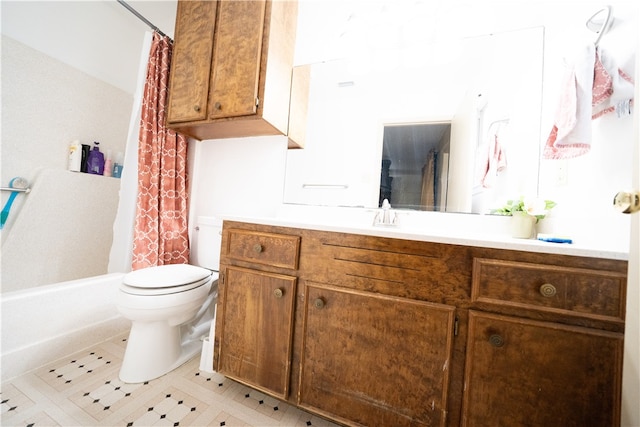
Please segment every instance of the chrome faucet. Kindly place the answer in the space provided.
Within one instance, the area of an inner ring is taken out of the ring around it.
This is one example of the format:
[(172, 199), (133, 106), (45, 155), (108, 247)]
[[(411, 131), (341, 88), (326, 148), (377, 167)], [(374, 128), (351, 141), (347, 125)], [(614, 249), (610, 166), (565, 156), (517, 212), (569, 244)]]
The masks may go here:
[(391, 206), (388, 200), (384, 199), (380, 210), (376, 214), (374, 218), (373, 225), (376, 226), (390, 226), (397, 225), (397, 213), (392, 211)]

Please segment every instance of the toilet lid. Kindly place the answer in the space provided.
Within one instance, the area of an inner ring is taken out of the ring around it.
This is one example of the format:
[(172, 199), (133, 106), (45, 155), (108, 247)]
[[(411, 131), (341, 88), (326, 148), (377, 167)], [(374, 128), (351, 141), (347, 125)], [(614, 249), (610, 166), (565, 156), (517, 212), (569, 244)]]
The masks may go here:
[(163, 294), (189, 290), (207, 283), (213, 272), (205, 268), (184, 264), (170, 264), (159, 266), (149, 267), (131, 272), (125, 275), (123, 279), (123, 284), (131, 294), (136, 289), (142, 294)]

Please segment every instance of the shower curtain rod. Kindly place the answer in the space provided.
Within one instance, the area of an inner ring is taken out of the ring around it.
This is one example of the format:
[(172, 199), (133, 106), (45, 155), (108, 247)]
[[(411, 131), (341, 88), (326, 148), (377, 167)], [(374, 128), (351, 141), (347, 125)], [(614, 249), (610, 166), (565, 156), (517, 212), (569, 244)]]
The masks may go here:
[(117, 0), (117, 2), (127, 9), (129, 11), (152, 29), (157, 32), (162, 36), (165, 37), (169, 37), (141, 14), (133, 8), (123, 0)]

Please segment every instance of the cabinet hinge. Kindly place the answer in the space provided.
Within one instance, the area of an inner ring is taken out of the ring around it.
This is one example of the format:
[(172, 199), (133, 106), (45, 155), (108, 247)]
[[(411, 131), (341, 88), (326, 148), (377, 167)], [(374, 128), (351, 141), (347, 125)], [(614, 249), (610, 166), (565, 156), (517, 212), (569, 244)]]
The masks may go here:
[(219, 280), (218, 278), (219, 285), (224, 285), (224, 273), (220, 272), (222, 273), (219, 273)]
[(458, 335), (458, 331), (459, 319), (456, 315), (454, 322), (454, 329), (453, 327), (454, 336), (456, 336)]
[(259, 98), (255, 98), (255, 106), (258, 107), (259, 107), (260, 102)]

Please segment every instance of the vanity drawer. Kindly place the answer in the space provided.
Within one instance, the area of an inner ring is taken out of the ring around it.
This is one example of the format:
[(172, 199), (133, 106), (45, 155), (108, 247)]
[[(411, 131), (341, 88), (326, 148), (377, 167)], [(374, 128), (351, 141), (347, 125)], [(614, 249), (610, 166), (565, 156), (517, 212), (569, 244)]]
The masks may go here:
[(624, 274), (606, 271), (492, 259), (475, 258), (473, 265), (472, 288), (472, 301), (544, 311), (596, 318), (613, 321), (624, 321), (626, 278)]
[(238, 229), (229, 229), (228, 234), (226, 253), (229, 258), (291, 269), (298, 269), (300, 237), (291, 235), (266, 233), (262, 232), (242, 230)]

